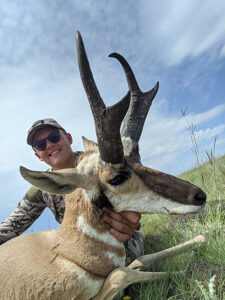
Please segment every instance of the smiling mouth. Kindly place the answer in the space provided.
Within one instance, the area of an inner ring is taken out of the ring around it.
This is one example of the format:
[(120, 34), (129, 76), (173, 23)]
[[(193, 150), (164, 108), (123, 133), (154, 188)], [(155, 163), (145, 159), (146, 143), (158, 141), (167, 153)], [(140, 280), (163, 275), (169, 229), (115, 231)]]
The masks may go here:
[(62, 149), (58, 149), (54, 151), (49, 154), (49, 156), (53, 156), (60, 152), (61, 150)]

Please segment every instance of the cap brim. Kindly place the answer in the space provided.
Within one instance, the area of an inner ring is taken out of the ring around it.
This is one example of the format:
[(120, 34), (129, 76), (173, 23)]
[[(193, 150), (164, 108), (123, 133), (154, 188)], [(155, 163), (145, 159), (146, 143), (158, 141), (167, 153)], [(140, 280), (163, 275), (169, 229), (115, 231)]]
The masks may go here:
[(59, 127), (49, 124), (40, 124), (40, 125), (34, 128), (33, 129), (29, 134), (27, 138), (27, 143), (28, 145), (32, 145), (33, 143), (33, 139), (35, 135), (40, 129), (45, 129), (43, 128), (50, 127), (60, 129), (64, 129), (62, 128), (58, 126)]

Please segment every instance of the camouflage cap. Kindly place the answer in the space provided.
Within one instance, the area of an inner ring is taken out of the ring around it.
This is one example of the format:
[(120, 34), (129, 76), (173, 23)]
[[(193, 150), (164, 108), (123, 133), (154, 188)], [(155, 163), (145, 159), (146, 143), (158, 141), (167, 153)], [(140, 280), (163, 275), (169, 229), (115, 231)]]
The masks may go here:
[(27, 143), (28, 145), (32, 145), (33, 141), (33, 138), (37, 131), (46, 127), (52, 127), (56, 128), (61, 129), (64, 131), (66, 130), (55, 120), (51, 118), (47, 118), (45, 119), (39, 120), (35, 122), (34, 123), (28, 131), (27, 138)]

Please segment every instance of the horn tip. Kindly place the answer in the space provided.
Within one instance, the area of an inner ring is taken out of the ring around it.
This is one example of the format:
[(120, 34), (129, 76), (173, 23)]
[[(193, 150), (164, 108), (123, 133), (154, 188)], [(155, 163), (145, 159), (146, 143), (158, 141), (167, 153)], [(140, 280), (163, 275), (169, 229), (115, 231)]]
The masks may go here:
[(82, 39), (80, 32), (77, 30), (75, 36), (76, 34), (76, 39), (78, 40)]
[(115, 57), (113, 56), (117, 53), (114, 52), (110, 54), (109, 53), (108, 57)]
[(114, 52), (110, 54), (109, 53), (108, 57), (119, 58), (121, 57), (121, 55), (115, 52)]
[(158, 91), (159, 87), (159, 81), (157, 81), (155, 85), (151, 91), (155, 93), (155, 95)]

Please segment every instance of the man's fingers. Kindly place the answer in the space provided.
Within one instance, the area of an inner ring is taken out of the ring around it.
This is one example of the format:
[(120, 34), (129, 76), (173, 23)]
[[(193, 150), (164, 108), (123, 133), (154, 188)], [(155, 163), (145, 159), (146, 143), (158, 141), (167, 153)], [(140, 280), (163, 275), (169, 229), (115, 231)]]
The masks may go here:
[(104, 208), (105, 213), (103, 217), (104, 222), (110, 226), (110, 233), (120, 241), (122, 242), (126, 242), (134, 233), (138, 225), (141, 216), (139, 213), (126, 211), (126, 212), (117, 213), (107, 208)]
[(104, 215), (103, 219), (105, 223), (106, 223), (112, 227), (117, 231), (123, 234), (125, 234), (129, 236), (132, 236), (133, 233), (136, 228), (137, 227), (132, 226), (132, 227), (127, 224), (123, 223), (120, 222), (120, 220), (118, 221), (114, 219), (107, 215)]
[(124, 234), (118, 231), (113, 228), (112, 229), (111, 227), (110, 232), (115, 238), (121, 242), (125, 242), (130, 239), (130, 236), (126, 234)]
[(141, 214), (137, 213), (138, 212), (125, 211), (120, 213), (122, 214), (122, 215), (127, 218), (130, 222), (135, 223), (135, 224), (139, 222), (141, 218)]
[(121, 223), (122, 223), (129, 225), (130, 223), (128, 219), (127, 221), (127, 218), (122, 215), (122, 214), (114, 212), (114, 211), (107, 208), (102, 209), (104, 210), (106, 214), (104, 215), (107, 215), (113, 219)]

